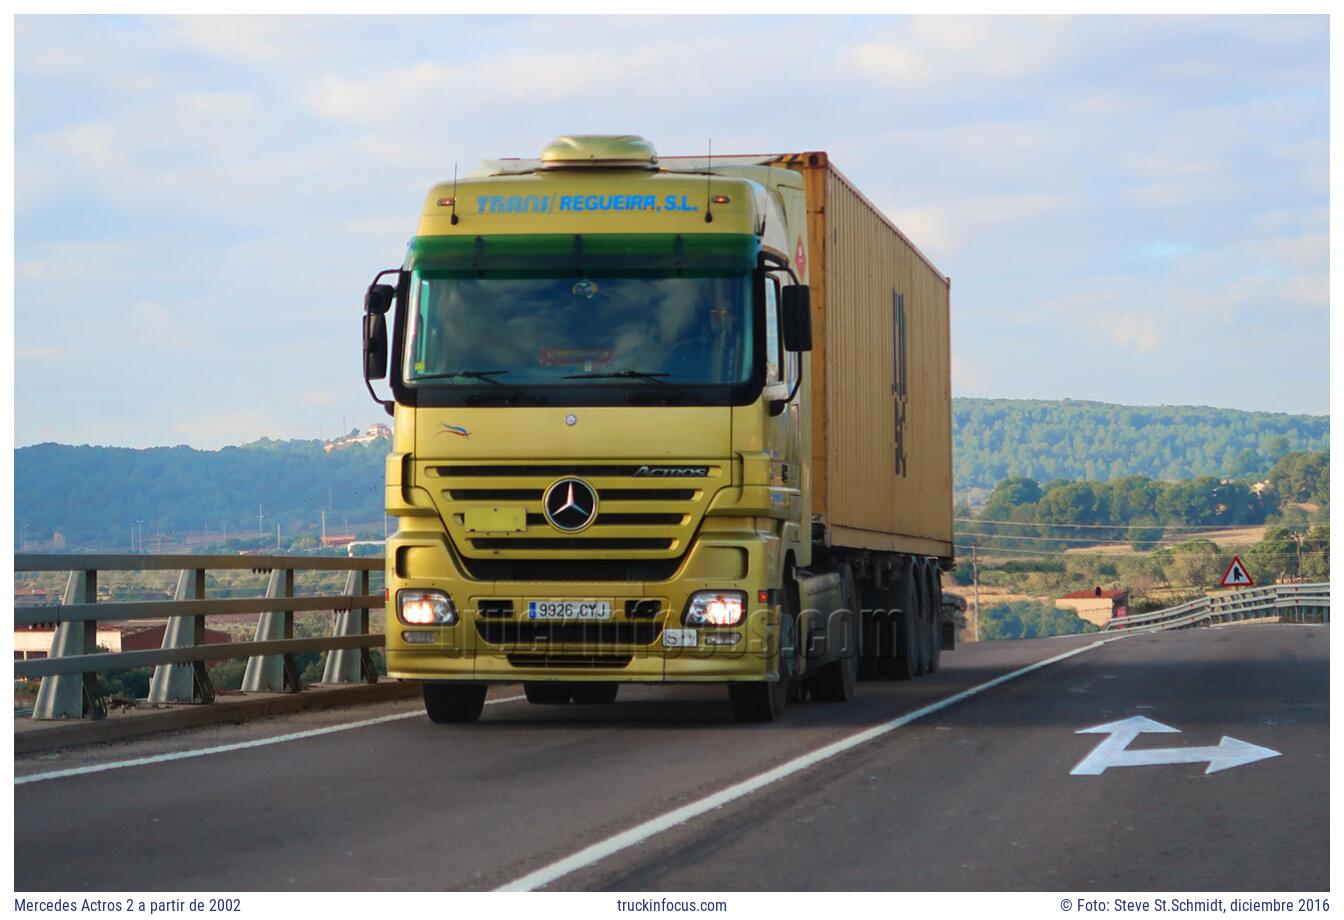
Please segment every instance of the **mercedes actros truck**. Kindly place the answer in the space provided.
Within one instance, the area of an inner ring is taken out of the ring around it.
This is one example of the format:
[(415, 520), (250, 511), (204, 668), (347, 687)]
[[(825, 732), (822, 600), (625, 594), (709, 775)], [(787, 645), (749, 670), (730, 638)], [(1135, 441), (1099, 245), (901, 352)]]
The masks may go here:
[(379, 272), (365, 294), (364, 373), (370, 392), (395, 419), (386, 470), (386, 510), (398, 524), (386, 547), (386, 660), (389, 677), (421, 682), (427, 715), (436, 722), (475, 722), (490, 683), (521, 683), (533, 704), (612, 703), (624, 683), (722, 683), (738, 721), (774, 721), (792, 701), (844, 702), (862, 679), (909, 679), (935, 670), (956, 633), (941, 617), (940, 571), (953, 565), (948, 279), (820, 153), (660, 158), (650, 143), (636, 136), (567, 136), (548, 144), (539, 158), (487, 161), (478, 173), (431, 188), (402, 266)]

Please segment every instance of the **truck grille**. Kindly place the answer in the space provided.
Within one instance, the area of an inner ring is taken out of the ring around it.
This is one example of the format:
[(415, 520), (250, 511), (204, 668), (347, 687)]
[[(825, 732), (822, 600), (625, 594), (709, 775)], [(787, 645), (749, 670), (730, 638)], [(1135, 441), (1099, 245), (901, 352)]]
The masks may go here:
[(480, 581), (541, 582), (658, 582), (672, 578), (681, 562), (681, 558), (663, 559), (622, 559), (506, 558), (477, 558), (459, 555), (458, 561), (467, 577)]
[[(574, 580), (585, 577), (562, 567), (560, 578), (542, 574), (532, 563), (595, 563), (612, 580), (626, 580), (646, 561), (672, 564), (649, 568), (649, 574), (671, 577), (713, 495), (730, 481), (730, 468), (722, 462), (660, 460), (647, 462), (547, 464), (527, 463), (423, 463), (416, 480), (431, 493), (468, 574), (474, 578), (502, 580), (521, 575), (523, 579)], [(543, 496), (556, 479), (575, 477), (591, 485), (598, 497), (598, 513), (592, 524), (578, 533), (560, 531), (550, 525), (544, 517)], [(472, 508), (512, 508), (525, 512), (526, 528), (517, 532), (467, 531), (466, 520)], [(651, 469), (703, 472), (704, 476), (663, 476), (635, 475), (646, 467)]]
[(547, 623), (484, 621), (478, 620), (475, 627), (483, 640), (493, 645), (523, 646), (535, 650), (537, 646), (578, 645), (587, 647), (604, 646), (647, 646), (658, 640), (661, 635), (661, 626), (650, 622), (630, 623)]
[(621, 668), (628, 666), (633, 659), (633, 655), (554, 655), (543, 653), (516, 653), (506, 656), (511, 666), (523, 668)]

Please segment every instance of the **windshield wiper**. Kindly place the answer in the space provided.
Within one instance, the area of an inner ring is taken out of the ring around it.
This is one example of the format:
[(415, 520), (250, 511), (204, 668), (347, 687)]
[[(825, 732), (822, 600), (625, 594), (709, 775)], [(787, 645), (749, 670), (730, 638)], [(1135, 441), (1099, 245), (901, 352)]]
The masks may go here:
[[(675, 393), (686, 399), (704, 405), (704, 400), (682, 387), (662, 379), (670, 375), (666, 373), (649, 373), (631, 369), (621, 371), (597, 373), (566, 375), (564, 379), (628, 379), (639, 380), (665, 388), (671, 393)], [(632, 393), (628, 401), (636, 401)]]
[[(481, 381), (502, 389), (510, 396), (510, 402), (518, 400), (526, 400), (535, 405), (542, 405), (547, 401), (537, 394), (530, 394), (520, 389), (493, 379), (495, 375), (508, 374), (510, 370), (461, 370), (446, 373), (422, 376), (417, 379), (424, 380), (459, 378), (467, 378)], [(467, 399), (469, 404), (474, 404), (480, 401), (478, 393)]]

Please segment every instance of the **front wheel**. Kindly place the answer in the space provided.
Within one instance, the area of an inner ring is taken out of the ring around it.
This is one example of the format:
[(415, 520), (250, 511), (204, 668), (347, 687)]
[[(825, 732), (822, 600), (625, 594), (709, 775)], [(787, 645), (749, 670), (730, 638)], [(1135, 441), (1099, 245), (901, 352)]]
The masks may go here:
[(527, 701), (532, 704), (550, 705), (555, 704), (566, 704), (570, 702), (572, 689), (572, 685), (566, 683), (552, 682), (524, 682), (524, 691)]
[(781, 679), (776, 681), (734, 683), (729, 685), (729, 698), (735, 722), (743, 723), (769, 723), (777, 721), (782, 715), (786, 707), (789, 681)]
[(770, 681), (729, 683), (729, 698), (734, 717), (737, 722), (752, 723), (768, 723), (777, 721), (782, 715), (787, 705), (796, 651), (796, 636), (797, 622), (792, 593), (786, 590), (784, 594), (785, 606), (781, 612), (779, 648), (776, 665), (777, 679)]
[(576, 683), (571, 686), (571, 698), (575, 704), (611, 704), (615, 702), (619, 691), (619, 684), (614, 682), (599, 682), (595, 683)]
[(483, 709), (487, 688), (485, 684), (461, 683), (423, 683), (422, 690), (425, 708), (429, 719), (435, 723), (472, 723), (478, 721)]

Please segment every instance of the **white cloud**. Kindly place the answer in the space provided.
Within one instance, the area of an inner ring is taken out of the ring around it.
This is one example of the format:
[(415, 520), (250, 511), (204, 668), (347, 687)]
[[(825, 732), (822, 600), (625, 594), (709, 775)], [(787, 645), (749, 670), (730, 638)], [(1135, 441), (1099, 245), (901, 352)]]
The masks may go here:
[(58, 346), (29, 344), (17, 346), (15, 350), (16, 359), (49, 362), (64, 361), (70, 357), (70, 351), (66, 348)]
[(1111, 313), (1104, 316), (1091, 317), (1088, 321), (1090, 326), (1102, 334), (1114, 345), (1120, 348), (1132, 349), (1139, 353), (1150, 353), (1157, 349), (1162, 340), (1163, 321), (1160, 317)]
[(1055, 17), (1007, 17), (921, 16), (912, 18), (890, 38), (858, 41), (845, 48), (840, 56), (856, 73), (892, 86), (952, 88), (986, 80), (1008, 81), (1049, 72), (1069, 55), (1071, 20)]
[(1010, 194), (958, 200), (953, 199), (939, 205), (916, 207), (896, 207), (889, 210), (893, 220), (922, 249), (931, 254), (952, 254), (977, 237), (991, 231), (1002, 232), (1011, 227), (1014, 233), (1021, 233), (1027, 225), (1073, 206), (1075, 202), (1067, 196), (1060, 194)]

